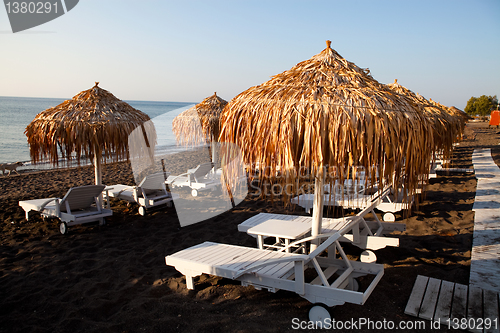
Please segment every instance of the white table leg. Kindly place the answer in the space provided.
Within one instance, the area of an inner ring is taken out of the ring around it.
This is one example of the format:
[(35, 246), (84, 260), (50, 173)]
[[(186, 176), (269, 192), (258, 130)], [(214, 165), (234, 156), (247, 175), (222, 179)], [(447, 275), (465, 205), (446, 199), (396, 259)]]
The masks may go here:
[(192, 290), (194, 289), (194, 278), (191, 276), (187, 276), (187, 275), (185, 276), (186, 280), (187, 289)]
[(257, 245), (259, 249), (263, 249), (263, 237), (262, 235), (258, 235), (257, 238)]

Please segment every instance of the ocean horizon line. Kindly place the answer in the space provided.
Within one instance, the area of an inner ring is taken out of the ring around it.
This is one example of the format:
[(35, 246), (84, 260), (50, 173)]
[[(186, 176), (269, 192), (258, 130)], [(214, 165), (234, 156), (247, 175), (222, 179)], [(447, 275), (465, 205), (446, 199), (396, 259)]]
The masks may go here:
[[(29, 148), (25, 134), (26, 126), (41, 112), (62, 103), (64, 99), (41, 97), (26, 97), (0, 96), (0, 142), (0, 163), (27, 162), (31, 161)], [(176, 150), (176, 140), (171, 128), (171, 123), (174, 117), (179, 113), (196, 103), (124, 100), (133, 107), (147, 114), (155, 124), (155, 126), (159, 126), (157, 133), (158, 146), (161, 149), (168, 147), (168, 150)]]
[[(197, 104), (200, 102), (194, 102), (174, 101), (153, 100), (148, 100), (128, 99), (121, 99), (122, 101), (127, 102), (149, 102), (164, 103), (168, 103), (189, 104)], [(56, 99), (67, 100), (72, 98), (74, 96), (72, 96), (68, 98), (60, 97), (46, 97), (26, 96), (12, 96), (0, 95), (0, 98), (17, 98), (38, 99)]]

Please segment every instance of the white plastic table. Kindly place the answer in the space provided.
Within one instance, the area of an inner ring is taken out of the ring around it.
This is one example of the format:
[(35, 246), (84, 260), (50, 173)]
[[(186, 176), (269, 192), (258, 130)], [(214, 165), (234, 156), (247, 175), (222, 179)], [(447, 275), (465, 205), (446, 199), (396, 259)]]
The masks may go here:
[[(311, 231), (311, 223), (309, 222), (290, 220), (270, 219), (248, 229), (246, 233), (257, 236), (257, 240), (258, 248), (262, 249), (267, 248), (280, 248), (284, 246), (280, 244), (283, 238), (285, 247), (289, 245), (291, 240), (299, 239)], [(276, 243), (272, 245), (264, 244), (264, 237), (276, 237)], [(289, 248), (286, 252), (290, 252)]]

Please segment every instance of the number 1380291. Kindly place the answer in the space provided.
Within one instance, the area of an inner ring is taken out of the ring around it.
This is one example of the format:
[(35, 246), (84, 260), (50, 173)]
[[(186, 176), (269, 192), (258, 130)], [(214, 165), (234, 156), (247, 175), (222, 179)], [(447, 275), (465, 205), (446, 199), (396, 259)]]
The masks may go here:
[(28, 13), (33, 14), (54, 13), (58, 13), (58, 3), (56, 2), (53, 3), (49, 2), (7, 2), (5, 4), (8, 14), (16, 14), (20, 13), (23, 14)]
[(454, 329), (469, 330), (498, 329), (498, 318), (490, 319), (492, 318), (453, 318), (451, 319), (447, 319), (448, 328)]

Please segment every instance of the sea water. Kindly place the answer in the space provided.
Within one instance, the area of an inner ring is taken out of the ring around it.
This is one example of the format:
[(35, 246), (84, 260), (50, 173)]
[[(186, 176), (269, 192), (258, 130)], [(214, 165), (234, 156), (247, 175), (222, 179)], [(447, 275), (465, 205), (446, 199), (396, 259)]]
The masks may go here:
[[(6, 97), (0, 97), (0, 163), (7, 163), (21, 161), (27, 165), (18, 169), (31, 169), (35, 168), (40, 169), (52, 168), (53, 166), (48, 163), (32, 166), (30, 162), (30, 154), (26, 136), (24, 132), (27, 126), (35, 117), (39, 113), (48, 108), (56, 106), (66, 99), (50, 98)], [(196, 103), (174, 102), (140, 101), (126, 101), (131, 106), (147, 114), (153, 121), (157, 130), (157, 144), (155, 150), (155, 154), (166, 154), (173, 153), (182, 149), (176, 145), (176, 141), (171, 129), (172, 120), (180, 113), (190, 107), (194, 106)]]

